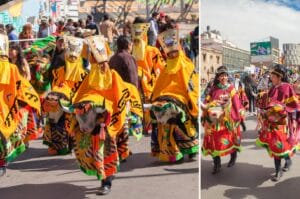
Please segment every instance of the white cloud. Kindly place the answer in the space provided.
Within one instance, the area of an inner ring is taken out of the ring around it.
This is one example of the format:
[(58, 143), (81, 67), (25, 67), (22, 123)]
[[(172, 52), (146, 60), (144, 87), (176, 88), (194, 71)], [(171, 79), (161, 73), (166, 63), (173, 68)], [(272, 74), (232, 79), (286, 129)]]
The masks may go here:
[(215, 29), (220, 31), (224, 39), (229, 40), (240, 48), (247, 50), (249, 50), (250, 42), (261, 41), (271, 36), (279, 39), (280, 47), (281, 47), (283, 43), (300, 43), (300, 12), (289, 8), (268, 2), (264, 2), (259, 0), (201, 0), (201, 22), (202, 31), (206, 30), (206, 26), (210, 25), (211, 29)]

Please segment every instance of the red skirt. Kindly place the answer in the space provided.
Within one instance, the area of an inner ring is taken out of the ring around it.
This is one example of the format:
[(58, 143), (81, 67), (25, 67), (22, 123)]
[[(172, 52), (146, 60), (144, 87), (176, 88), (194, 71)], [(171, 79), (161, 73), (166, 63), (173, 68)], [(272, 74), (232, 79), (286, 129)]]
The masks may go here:
[(259, 136), (256, 141), (256, 144), (259, 146), (265, 147), (269, 153), (270, 157), (280, 158), (289, 157), (293, 155), (296, 152), (297, 148), (297, 144), (293, 144), (289, 141), (285, 125), (280, 125), (277, 130), (263, 130), (259, 132)]
[(210, 155), (214, 157), (219, 156), (224, 156), (228, 154), (230, 154), (235, 151), (240, 151), (241, 147), (240, 146), (241, 142), (241, 138), (240, 127), (238, 127), (233, 131), (228, 130), (226, 127), (221, 127), (221, 130), (216, 131), (216, 130), (211, 129), (207, 124), (207, 128), (205, 130), (205, 134), (203, 140), (202, 151), (203, 155)]

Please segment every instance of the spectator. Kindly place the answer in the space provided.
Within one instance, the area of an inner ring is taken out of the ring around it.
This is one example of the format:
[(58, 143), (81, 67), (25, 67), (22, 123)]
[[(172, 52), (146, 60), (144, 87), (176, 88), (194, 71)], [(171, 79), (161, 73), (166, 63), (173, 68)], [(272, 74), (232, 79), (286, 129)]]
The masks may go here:
[(6, 27), (6, 30), (8, 37), (9, 40), (18, 40), (18, 37), (15, 31), (15, 29), (12, 24), (8, 24), (4, 27)]
[(86, 28), (86, 24), (85, 21), (84, 21), (81, 19), (79, 19), (78, 22), (78, 27), (83, 28), (81, 29), (85, 29)]
[(199, 53), (199, 26), (196, 26), (194, 30), (191, 34), (191, 49), (193, 52), (195, 57), (197, 57)]
[(132, 50), (132, 41), (126, 36), (120, 36), (117, 40), (117, 51), (111, 58), (109, 62), (109, 66), (117, 71), (124, 81), (131, 83), (137, 87), (138, 89), (138, 77), (137, 66), (136, 62), (134, 58), (131, 54)]
[(53, 77), (52, 74), (52, 70), (55, 69), (56, 69), (62, 66), (65, 66), (65, 55), (64, 42), (63, 37), (59, 36), (56, 39), (56, 48), (52, 57), (51, 65), (49, 70), (50, 72), (51, 78), (50, 76), (51, 82)]
[(98, 35), (99, 33), (98, 27), (97, 26), (93, 19), (93, 16), (92, 15), (88, 15), (87, 17), (86, 24), (86, 29), (96, 30), (95, 34)]
[(19, 44), (15, 42), (12, 42), (9, 47), (9, 60), (11, 63), (16, 65), (19, 70), (19, 73), (25, 78), (30, 81), (31, 77), (31, 75), (29, 65), (23, 54), (22, 50)]
[(64, 32), (68, 32), (72, 34), (75, 32), (75, 28), (73, 24), (74, 23), (72, 19), (68, 19), (66, 24), (64, 28)]
[(148, 31), (148, 44), (152, 46), (156, 46), (156, 42), (158, 34), (158, 26), (157, 21), (159, 17), (159, 13), (158, 12), (154, 12), (153, 14), (152, 12), (152, 16), (149, 21), (150, 25), (150, 27)]
[(188, 43), (187, 38), (183, 37), (181, 38), (180, 39), (180, 44), (186, 56), (190, 59), (191, 59), (191, 54), (190, 45)]
[(100, 25), (100, 31), (103, 36), (108, 39), (108, 42), (110, 46), (111, 48), (113, 44), (113, 39), (114, 35), (119, 36), (119, 33), (115, 25), (110, 19), (109, 15), (105, 13), (103, 17), (104, 20), (103, 21)]
[(125, 24), (123, 30), (123, 35), (129, 37), (131, 36), (132, 26), (132, 21), (128, 20)]
[(49, 18), (49, 22), (48, 20), (49, 24), (50, 35), (51, 34), (55, 34), (56, 30), (56, 28), (57, 28), (55, 24), (51, 18)]
[(56, 31), (55, 35), (57, 36), (61, 34), (63, 32), (64, 26), (64, 21), (60, 20), (57, 24)]
[(249, 101), (249, 113), (255, 115), (256, 115), (255, 110), (256, 112), (256, 106), (255, 99), (257, 96), (257, 88), (256, 84), (252, 78), (248, 75), (247, 75), (244, 80), (245, 90), (247, 97)]
[(157, 22), (158, 26), (159, 33), (163, 32), (165, 29), (166, 22), (165, 19), (166, 14), (162, 12), (161, 12), (159, 16), (159, 18)]
[(49, 36), (50, 32), (50, 30), (48, 22), (46, 18), (42, 18), (41, 21), (41, 23), (39, 27), (38, 33), (37, 37), (38, 35), (38, 38), (44, 38)]
[[(22, 39), (32, 39), (34, 38), (34, 34), (32, 30), (32, 25), (30, 24), (26, 24), (25, 26), (24, 24), (22, 31), (19, 35), (19, 39), (21, 40)], [(26, 49), (30, 47), (33, 42), (32, 40), (28, 41), (20, 41), (20, 45), (22, 49)]]
[(6, 36), (6, 32), (4, 24), (0, 24), (0, 34), (5, 34)]

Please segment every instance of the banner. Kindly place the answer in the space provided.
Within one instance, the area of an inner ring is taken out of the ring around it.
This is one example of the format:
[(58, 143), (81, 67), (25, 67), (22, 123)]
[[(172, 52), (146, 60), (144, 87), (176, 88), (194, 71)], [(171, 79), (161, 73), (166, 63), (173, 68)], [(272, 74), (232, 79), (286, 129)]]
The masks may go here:
[(251, 56), (269, 55), (271, 55), (271, 42), (267, 41), (269, 42), (259, 42), (251, 43), (250, 46), (251, 52)]

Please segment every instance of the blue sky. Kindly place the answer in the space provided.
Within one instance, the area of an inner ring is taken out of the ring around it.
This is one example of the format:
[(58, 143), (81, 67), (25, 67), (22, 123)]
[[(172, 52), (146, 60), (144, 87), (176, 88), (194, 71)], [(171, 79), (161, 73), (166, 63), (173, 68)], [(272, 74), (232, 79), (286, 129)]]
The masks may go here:
[(267, 2), (272, 3), (276, 3), (280, 5), (286, 6), (295, 10), (300, 11), (300, 0), (264, 0)]
[(279, 39), (280, 45), (281, 47), (283, 43), (300, 43), (300, 0), (201, 0), (201, 29), (203, 32), (208, 24), (212, 30), (219, 30), (221, 33), (223, 38), (230, 41), (238, 47), (246, 50), (250, 50), (250, 42), (265, 41), (270, 36), (272, 36)]

